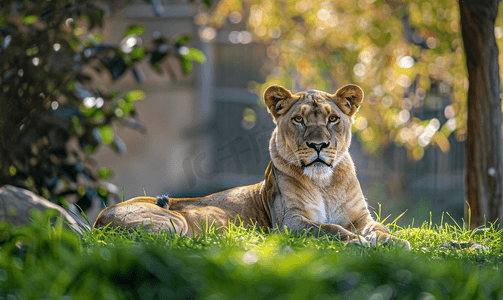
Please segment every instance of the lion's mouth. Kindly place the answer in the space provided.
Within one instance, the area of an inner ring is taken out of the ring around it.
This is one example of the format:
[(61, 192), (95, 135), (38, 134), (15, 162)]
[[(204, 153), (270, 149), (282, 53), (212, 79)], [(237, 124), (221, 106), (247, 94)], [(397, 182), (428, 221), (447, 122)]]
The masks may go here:
[(306, 163), (302, 162), (302, 167), (305, 168), (310, 166), (316, 163), (321, 163), (327, 166), (331, 167), (332, 166), (320, 158), (318, 156), (318, 158), (314, 160), (308, 164), (304, 164)]

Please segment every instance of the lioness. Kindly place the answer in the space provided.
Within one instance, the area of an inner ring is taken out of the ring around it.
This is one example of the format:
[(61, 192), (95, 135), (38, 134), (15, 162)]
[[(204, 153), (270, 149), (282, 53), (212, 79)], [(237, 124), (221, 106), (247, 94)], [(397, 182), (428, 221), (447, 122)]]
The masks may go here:
[(200, 198), (137, 197), (125, 202), (103, 209), (93, 227), (102, 227), (108, 224), (132, 229), (139, 225), (151, 230), (169, 230), (178, 234), (192, 236), (202, 233), (201, 223), (225, 226), (240, 219), (247, 225), (252, 223), (263, 228), (298, 230), (306, 230), (315, 235), (326, 233), (338, 237), (345, 242), (368, 243), (398, 243), (410, 249), (409, 242), (392, 237), (387, 228), (372, 219), (355, 172), (354, 165), (348, 151), (351, 141), (353, 117), (362, 102), (364, 94), (359, 86), (350, 84), (340, 88), (334, 95), (312, 89), (294, 94), (283, 87), (276, 85), (270, 86), (264, 93), (264, 100), (276, 126), (270, 140), (269, 149), (271, 160), (265, 172), (265, 180), (259, 183), (231, 189)]

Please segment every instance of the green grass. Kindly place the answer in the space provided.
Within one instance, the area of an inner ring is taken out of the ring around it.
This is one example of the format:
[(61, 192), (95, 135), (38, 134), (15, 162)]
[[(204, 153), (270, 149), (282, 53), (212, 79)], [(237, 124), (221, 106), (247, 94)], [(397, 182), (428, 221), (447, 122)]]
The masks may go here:
[(177, 298), (190, 299), (390, 299), (494, 299), (503, 295), (502, 249), (502, 231), (493, 226), (474, 232), (463, 230), (461, 225), (451, 224), (436, 225), (427, 222), (418, 227), (401, 228), (394, 221), (389, 226), (395, 236), (410, 240), (412, 251), (380, 245), (376, 249), (343, 244), (330, 237), (311, 237), (304, 235), (269, 233), (232, 225), (226, 232), (211, 227), (205, 235), (193, 238), (181, 237), (167, 233), (152, 233), (141, 230), (131, 233), (120, 229), (94, 230), (80, 236), (69, 230), (50, 211), (43, 215), (34, 213), (31, 224), (15, 228), (6, 223), (0, 225), (0, 299), (172, 299)]

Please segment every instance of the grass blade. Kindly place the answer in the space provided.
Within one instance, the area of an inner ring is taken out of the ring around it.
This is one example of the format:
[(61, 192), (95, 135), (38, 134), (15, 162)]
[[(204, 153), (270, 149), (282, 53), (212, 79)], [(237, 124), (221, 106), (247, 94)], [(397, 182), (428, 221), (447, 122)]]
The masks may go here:
[(125, 199), (124, 192), (124, 183), (123, 181), (122, 190), (122, 197), (121, 195), (122, 199), (122, 201), (123, 203)]
[(404, 214), (405, 216), (405, 213), (409, 210), (406, 210), (402, 213), (390, 223), (390, 225), (397, 226), (396, 223)]
[(83, 216), (90, 227), (91, 229), (92, 227), (92, 225), (86, 215), (84, 211), (75, 203), (73, 204), (79, 209), (82, 216)]

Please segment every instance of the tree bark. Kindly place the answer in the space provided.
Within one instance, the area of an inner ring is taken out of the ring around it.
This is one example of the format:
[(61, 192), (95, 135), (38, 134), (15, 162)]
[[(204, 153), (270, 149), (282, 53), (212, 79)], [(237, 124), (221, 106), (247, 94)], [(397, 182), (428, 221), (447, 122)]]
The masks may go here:
[[(501, 97), (501, 85), (498, 60), (498, 50), (495, 38), (494, 29), (495, 20), (497, 16), (499, 0), (459, 0), (462, 35), (467, 64), (469, 84), (467, 106), (468, 115), (467, 124), (466, 157), (466, 200), (471, 210), (471, 229), (483, 225), (485, 221), (492, 222), (503, 219), (502, 193), (503, 177), (502, 122)], [(465, 218), (468, 222), (468, 208), (465, 204)]]

